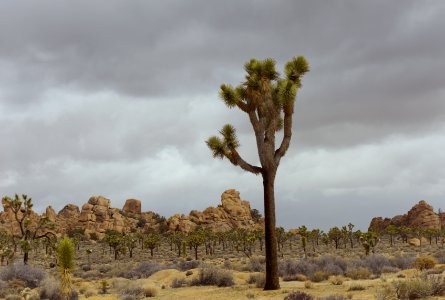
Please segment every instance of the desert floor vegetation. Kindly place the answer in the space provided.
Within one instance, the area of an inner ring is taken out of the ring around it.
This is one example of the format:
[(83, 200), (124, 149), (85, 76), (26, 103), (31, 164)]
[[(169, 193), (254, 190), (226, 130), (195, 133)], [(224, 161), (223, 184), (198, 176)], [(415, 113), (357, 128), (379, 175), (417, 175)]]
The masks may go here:
[[(187, 244), (187, 235), (183, 236), (181, 257), (171, 240), (169, 234), (159, 235), (159, 241), (152, 251), (144, 246), (143, 241), (136, 243), (131, 255), (119, 245), (114, 249), (110, 244), (106, 234), (102, 240), (91, 240), (84, 236), (76, 242), (75, 258), (72, 275), (72, 291), (67, 297), (71, 299), (143, 299), (148, 298), (165, 299), (346, 299), (438, 299), (445, 296), (444, 266), (445, 254), (441, 243), (426, 243), (422, 247), (412, 246), (394, 237), (391, 248), (389, 238), (384, 234), (379, 236), (379, 241), (367, 256), (358, 238), (352, 244), (340, 242), (336, 249), (334, 240), (312, 246), (310, 238), (304, 241), (298, 234), (291, 235), (280, 247), (279, 273), (281, 290), (264, 291), (265, 271), (265, 258), (259, 239), (245, 246), (250, 250), (245, 252), (243, 238), (233, 238), (245, 235), (238, 233), (226, 233), (226, 240), (214, 238), (209, 242), (209, 236), (215, 237), (215, 233), (208, 232), (203, 235), (204, 243), (197, 248), (198, 259), (195, 259), (195, 249)], [(57, 252), (47, 251), (44, 242), (35, 245), (29, 253), (28, 265), (24, 265), (19, 251), (13, 260), (0, 265), (0, 299), (64, 299)], [(117, 257), (114, 250), (120, 249)]]

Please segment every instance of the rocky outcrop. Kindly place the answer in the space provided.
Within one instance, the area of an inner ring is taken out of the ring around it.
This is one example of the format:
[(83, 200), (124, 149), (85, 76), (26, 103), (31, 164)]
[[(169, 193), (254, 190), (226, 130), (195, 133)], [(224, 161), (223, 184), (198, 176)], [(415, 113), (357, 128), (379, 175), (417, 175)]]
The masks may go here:
[(236, 228), (254, 228), (261, 225), (254, 222), (251, 215), (251, 210), (249, 202), (240, 199), (240, 193), (237, 191), (232, 189), (230, 190), (226, 190), (221, 196), (221, 204), (217, 207), (209, 207), (203, 211), (192, 210), (189, 215), (177, 214), (169, 218), (167, 222), (170, 231), (176, 231), (189, 232), (193, 231), (196, 227), (200, 226), (212, 229), (214, 231), (227, 231)]
[[(93, 196), (80, 208), (74, 204), (69, 204), (62, 208), (57, 214), (52, 207), (48, 206), (42, 216), (46, 216), (52, 222), (56, 224), (57, 234), (61, 235), (72, 229), (84, 229), (87, 235), (96, 234), (100, 239), (108, 229), (123, 233), (133, 231), (137, 228), (147, 231), (153, 231), (157, 232), (166, 230), (188, 232), (193, 231), (196, 227), (201, 226), (217, 231), (223, 231), (238, 228), (254, 228), (262, 225), (253, 221), (249, 202), (240, 199), (239, 191), (233, 190), (227, 190), (221, 196), (221, 204), (216, 207), (210, 207), (202, 211), (192, 210), (189, 215), (175, 214), (167, 220), (158, 214), (150, 211), (146, 212), (141, 212), (141, 201), (136, 199), (127, 199), (122, 210), (111, 207), (111, 201), (103, 196)], [(16, 233), (19, 229), (15, 221), (14, 215), (7, 203), (3, 201), (4, 212), (0, 212), (0, 227)], [(33, 212), (32, 219), (37, 221), (40, 216)]]
[(373, 218), (370, 224), (369, 229), (377, 231), (384, 231), (389, 225), (400, 226), (404, 226), (412, 228), (417, 228), (426, 229), (430, 228), (435, 229), (440, 229), (442, 224), (445, 219), (445, 213), (435, 213), (433, 207), (424, 200), (422, 200), (410, 209), (407, 214), (401, 215), (396, 216), (392, 218), (387, 218), (377, 217)]
[(127, 199), (123, 208), (123, 212), (131, 214), (141, 214), (141, 202), (140, 200), (132, 199)]

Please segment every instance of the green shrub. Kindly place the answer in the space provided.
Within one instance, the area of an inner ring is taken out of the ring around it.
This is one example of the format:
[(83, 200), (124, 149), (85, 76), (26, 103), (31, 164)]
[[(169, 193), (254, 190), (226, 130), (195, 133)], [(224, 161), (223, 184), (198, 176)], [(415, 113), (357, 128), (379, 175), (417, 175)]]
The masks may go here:
[(418, 299), (425, 298), (432, 295), (433, 291), (431, 283), (429, 281), (418, 278), (419, 279), (413, 279), (401, 281), (397, 281), (393, 283), (396, 295), (398, 299)]

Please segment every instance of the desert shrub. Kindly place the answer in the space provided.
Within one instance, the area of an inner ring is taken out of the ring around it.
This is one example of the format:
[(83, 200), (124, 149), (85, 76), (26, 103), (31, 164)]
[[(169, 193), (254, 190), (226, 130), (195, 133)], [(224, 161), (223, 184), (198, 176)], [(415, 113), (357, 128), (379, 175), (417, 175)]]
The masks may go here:
[(143, 293), (145, 297), (156, 297), (157, 293), (158, 295), (158, 289), (157, 291), (156, 287), (152, 286), (144, 286), (143, 289)]
[(91, 270), (91, 265), (87, 264), (85, 264), (81, 266), (81, 269), (86, 272)]
[(183, 278), (174, 278), (170, 286), (173, 288), (179, 288), (185, 286), (186, 282), (187, 281)]
[(358, 284), (351, 284), (348, 289), (348, 291), (359, 291), (366, 290), (366, 287), (364, 285)]
[(317, 300), (347, 300), (348, 298), (342, 295), (330, 295), (328, 296), (317, 298)]
[(263, 272), (265, 268), (265, 258), (263, 257), (251, 257), (248, 264), (247, 269), (246, 271), (253, 272)]
[(185, 274), (186, 276), (190, 276), (194, 274), (193, 273), (191, 270), (188, 270)]
[(119, 274), (119, 277), (128, 278), (126, 279), (141, 278), (146, 278), (159, 271), (165, 269), (165, 267), (157, 263), (151, 262), (141, 262), (137, 267), (132, 270), (127, 272), (123, 272)]
[(307, 276), (315, 272), (316, 270), (316, 265), (309, 261), (305, 259), (304, 260), (296, 261), (288, 260), (280, 262), (278, 270), (279, 271), (279, 275), (283, 277), (288, 276), (296, 275), (299, 274), (303, 274)]
[(298, 291), (296, 291), (287, 295), (284, 299), (285, 300), (314, 300), (313, 296), (310, 295), (306, 293)]
[(400, 269), (396, 267), (384, 266), (382, 269), (382, 273), (396, 273), (400, 271)]
[(328, 279), (329, 278), (329, 274), (323, 271), (317, 271), (315, 272), (309, 276), (309, 279), (314, 282), (321, 282)]
[(375, 296), (376, 298), (376, 300), (394, 300), (396, 295), (395, 296), (395, 291), (393, 287), (391, 285), (385, 284), (378, 289)]
[(84, 294), (85, 298), (87, 298), (97, 295), (95, 294), (97, 293), (92, 290), (86, 290)]
[(7, 266), (1, 270), (0, 275), (0, 280), (7, 281), (16, 280), (20, 280), (24, 282), (27, 287), (32, 288), (36, 288), (40, 283), (46, 276), (46, 272), (42, 268), (34, 266), (28, 265), (18, 265), (15, 264)]
[(100, 266), (99, 265), (98, 270), (99, 272), (104, 274), (108, 273), (112, 270), (112, 266), (108, 264), (104, 264)]
[(283, 281), (305, 281), (307, 280), (307, 276), (306, 276), (302, 274), (297, 274), (295, 275), (289, 275), (283, 276)]
[[(39, 295), (41, 299), (56, 300), (64, 300), (65, 298), (62, 294), (61, 287), (59, 281), (52, 277), (46, 277), (41, 283), (39, 287)], [(77, 300), (78, 298), (78, 293), (76, 290), (72, 290), (70, 295), (69, 298), (71, 300)]]
[(138, 298), (139, 297), (144, 297), (144, 288), (135, 282), (134, 282), (128, 281), (130, 282), (126, 282), (126, 284), (120, 284), (116, 285), (119, 294), (121, 298), (130, 297)]
[(402, 281), (397, 281), (393, 283), (396, 295), (398, 299), (418, 299), (425, 298), (432, 295), (432, 286), (428, 281), (417, 278), (418, 279), (413, 279)]
[(362, 267), (363, 268), (350, 269), (347, 271), (346, 276), (354, 280), (367, 279), (371, 276), (371, 272), (367, 269)]
[(441, 250), (437, 252), (433, 255), (436, 260), (439, 264), (445, 264), (445, 250)]
[(5, 298), (5, 300), (20, 300), (24, 299), (19, 295), (16, 295), (15, 294), (11, 295), (7, 295)]
[(395, 256), (390, 259), (390, 260), (394, 266), (402, 270), (408, 269), (411, 268), (415, 259), (415, 257), (413, 256), (409, 256), (397, 254)]
[(435, 296), (444, 296), (445, 294), (445, 282), (442, 276), (426, 276), (425, 280), (428, 280), (431, 285), (432, 291), (432, 295)]
[(436, 261), (433, 257), (429, 256), (420, 256), (415, 259), (414, 264), (413, 264), (416, 269), (423, 270), (431, 269), (436, 265)]
[(329, 274), (330, 275), (344, 275), (347, 269), (347, 264), (345, 260), (339, 257), (337, 257), (329, 255), (325, 255), (314, 261), (317, 266), (317, 270), (323, 271)]
[(201, 264), (201, 262), (197, 260), (192, 260), (190, 261), (184, 261), (180, 263), (179, 264), (177, 267), (178, 270), (183, 271), (189, 271), (187, 270), (198, 268)]
[(304, 282), (304, 287), (308, 289), (314, 288), (313, 287), (313, 283), (310, 281), (308, 280)]
[(191, 281), (191, 285), (215, 285), (219, 287), (224, 287), (233, 286), (234, 282), (232, 273), (228, 270), (218, 269), (214, 267), (204, 266), (206, 267), (201, 268), (197, 277)]
[(1, 298), (5, 297), (7, 293), (8, 283), (7, 283), (4, 281), (0, 280), (0, 298)]
[(265, 284), (265, 274), (263, 273), (259, 273), (255, 274), (251, 274), (248, 279), (247, 282), (249, 284), (256, 284), (254, 285), (258, 288), (263, 288)]
[(380, 275), (385, 267), (394, 267), (394, 266), (389, 258), (385, 256), (381, 255), (369, 255), (363, 260), (364, 266), (365, 267), (373, 273), (373, 274)]
[(341, 276), (333, 276), (330, 278), (330, 282), (334, 285), (342, 285), (344, 281), (343, 277)]

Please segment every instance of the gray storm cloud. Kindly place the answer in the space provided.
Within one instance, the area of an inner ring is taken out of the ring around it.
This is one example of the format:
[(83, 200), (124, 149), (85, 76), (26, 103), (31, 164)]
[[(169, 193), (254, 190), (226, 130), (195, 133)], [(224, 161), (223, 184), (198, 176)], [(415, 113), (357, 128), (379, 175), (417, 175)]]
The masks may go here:
[(423, 197), (439, 208), (444, 195), (444, 138), (445, 89), (443, 83), (445, 43), (443, 36), (445, 5), (442, 1), (329, 1), (222, 1), (134, 1), (96, 1), (52, 2), (3, 1), (0, 5), (0, 135), (3, 144), (0, 150), (0, 189), (2, 194), (27, 193), (33, 197), (39, 210), (50, 204), (59, 209), (67, 202), (82, 204), (93, 194), (102, 194), (111, 198), (114, 206), (121, 206), (126, 198), (135, 197), (143, 199), (143, 208), (157, 211), (165, 215), (216, 205), (224, 188), (235, 188), (258, 209), (262, 207), (261, 178), (241, 172), (226, 161), (213, 160), (203, 141), (228, 121), (238, 128), (244, 156), (254, 163), (257, 159), (250, 125), (242, 113), (228, 110), (218, 99), (218, 88), (221, 83), (237, 84), (243, 80), (243, 64), (250, 58), (274, 57), (280, 69), (286, 61), (295, 55), (305, 55), (311, 64), (311, 71), (305, 78), (297, 99), (293, 141), (279, 171), (277, 189), (279, 223), (289, 227), (305, 224), (324, 227), (353, 221), (364, 229), (372, 215), (391, 215), (402, 212)]

